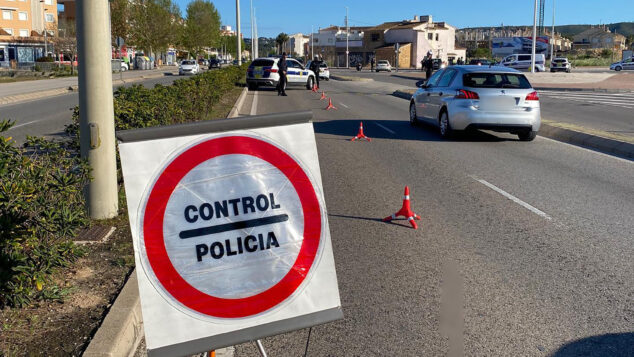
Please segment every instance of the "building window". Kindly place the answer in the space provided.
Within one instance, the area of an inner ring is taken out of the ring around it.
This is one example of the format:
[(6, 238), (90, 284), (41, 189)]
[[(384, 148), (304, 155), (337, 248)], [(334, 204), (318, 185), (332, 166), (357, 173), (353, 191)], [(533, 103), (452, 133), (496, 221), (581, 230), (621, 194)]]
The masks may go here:
[(440, 34), (436, 33), (435, 40), (438, 41), (439, 41), (439, 35)]
[(2, 16), (3, 20), (12, 20), (13, 18), (13, 14), (11, 10), (3, 10), (2, 12)]
[(45, 5), (52, 5), (52, 3), (53, 5), (52, 0), (45, 0)]
[(19, 32), (19, 36), (22, 37), (29, 37), (29, 30), (24, 29), (20, 29)]
[(331, 39), (330, 37), (328, 40), (328, 43), (332, 43), (333, 41), (332, 37)]
[(375, 42), (379, 41), (380, 36), (378, 35), (380, 34), (373, 34), (371, 35), (371, 39), (374, 43)]
[(433, 40), (433, 33), (428, 33), (428, 40)]
[(13, 29), (4, 28), (3, 30), (8, 33), (8, 34), (12, 36), (13, 34)]
[(55, 21), (54, 16), (53, 14), (46, 13), (46, 22), (47, 22), (51, 23)]
[(19, 12), (18, 15), (19, 20), (24, 21), (26, 21), (28, 18), (27, 12)]

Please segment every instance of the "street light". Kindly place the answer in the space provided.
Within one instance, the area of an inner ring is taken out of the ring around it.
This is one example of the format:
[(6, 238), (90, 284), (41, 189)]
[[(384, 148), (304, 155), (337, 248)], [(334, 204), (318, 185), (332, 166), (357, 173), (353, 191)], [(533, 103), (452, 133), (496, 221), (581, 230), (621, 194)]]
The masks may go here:
[(236, 0), (236, 23), (237, 27), (236, 31), (237, 39), (237, 62), (239, 67), (242, 63), (241, 56), (241, 36), (240, 31), (241, 33), (240, 26), (240, 1)]
[(532, 44), (532, 53), (531, 68), (531, 72), (535, 74), (535, 66), (536, 58), (535, 60), (536, 52), (536, 35), (537, 29), (536, 31), (537, 17), (537, 0), (535, 0), (534, 3), (534, 21), (533, 25)]
[(45, 50), (44, 57), (47, 57), (48, 55), (47, 42), (47, 37), (46, 18), (46, 8), (44, 7), (45, 5), (45, 0), (40, 0), (41, 6), (42, 6), (43, 22), (44, 35), (45, 43), (44, 41), (45, 46)]

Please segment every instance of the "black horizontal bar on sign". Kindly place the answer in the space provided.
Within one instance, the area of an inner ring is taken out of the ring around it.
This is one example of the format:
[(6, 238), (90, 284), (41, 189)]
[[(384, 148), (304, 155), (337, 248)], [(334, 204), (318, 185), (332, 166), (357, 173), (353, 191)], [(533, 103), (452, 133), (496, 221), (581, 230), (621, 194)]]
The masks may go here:
[(289, 112), (263, 115), (239, 117), (235, 118), (210, 120), (181, 124), (170, 125), (120, 131), (116, 132), (116, 137), (120, 142), (125, 143), (193, 135), (238, 130), (250, 129), (308, 123), (312, 121), (313, 115), (311, 111), (303, 111), (299, 112)]
[(179, 237), (183, 239), (193, 238), (207, 235), (216, 234), (236, 230), (255, 227), (265, 225), (283, 222), (287, 221), (289, 218), (287, 214), (277, 215), (268, 217), (249, 220), (218, 225), (182, 231), (180, 232)]

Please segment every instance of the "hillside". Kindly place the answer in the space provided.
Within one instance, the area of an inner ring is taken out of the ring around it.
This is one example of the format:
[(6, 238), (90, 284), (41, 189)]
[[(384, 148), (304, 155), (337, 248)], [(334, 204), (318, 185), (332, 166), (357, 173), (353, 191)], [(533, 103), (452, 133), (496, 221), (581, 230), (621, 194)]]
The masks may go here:
[[(621, 23), (607, 24), (605, 25), (612, 31), (626, 36), (634, 35), (634, 22), (619, 22)], [(591, 27), (591, 25), (565, 25), (561, 26), (556, 26), (556, 32), (559, 32), (565, 35), (573, 36)]]

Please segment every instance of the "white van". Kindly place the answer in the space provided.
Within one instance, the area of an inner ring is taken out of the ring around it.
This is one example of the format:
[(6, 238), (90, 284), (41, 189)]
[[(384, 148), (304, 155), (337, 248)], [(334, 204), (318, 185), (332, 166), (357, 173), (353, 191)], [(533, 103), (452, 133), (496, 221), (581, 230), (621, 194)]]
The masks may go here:
[[(512, 68), (519, 70), (529, 70), (531, 66), (532, 62), (532, 54), (514, 54), (506, 57), (501, 61), (499, 65)], [(545, 71), (545, 54), (535, 54), (535, 72), (541, 72)]]

